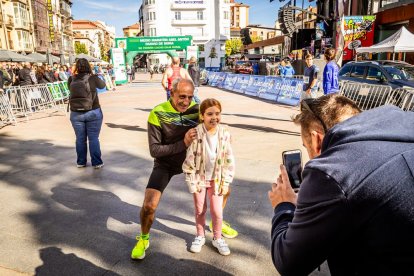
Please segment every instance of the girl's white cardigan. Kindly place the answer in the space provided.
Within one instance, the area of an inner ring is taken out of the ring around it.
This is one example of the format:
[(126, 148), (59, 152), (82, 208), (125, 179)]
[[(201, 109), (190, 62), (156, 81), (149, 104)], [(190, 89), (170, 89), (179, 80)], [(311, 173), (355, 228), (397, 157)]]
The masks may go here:
[[(189, 148), (187, 150), (186, 158), (182, 167), (185, 174), (187, 184), (191, 194), (197, 191), (197, 185), (202, 187), (205, 186), (205, 160), (206, 154), (205, 150), (206, 142), (206, 131), (202, 124), (199, 124), (196, 129), (197, 131), (197, 139), (193, 141)], [(228, 130), (228, 127), (220, 124), (217, 127), (218, 134), (217, 155), (214, 168), (214, 193), (218, 195), (221, 185), (228, 186), (233, 181), (235, 169), (235, 164), (232, 149), (230, 144), (231, 140), (231, 136)]]

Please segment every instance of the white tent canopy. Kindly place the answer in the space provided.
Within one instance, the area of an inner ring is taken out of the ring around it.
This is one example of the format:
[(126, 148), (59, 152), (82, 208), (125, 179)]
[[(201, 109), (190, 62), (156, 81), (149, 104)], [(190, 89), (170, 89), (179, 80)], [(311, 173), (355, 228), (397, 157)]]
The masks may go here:
[(386, 39), (377, 44), (373, 45), (369, 47), (361, 47), (356, 49), (356, 53), (374, 53), (391, 52), (395, 53), (396, 52), (414, 52), (414, 34), (410, 33), (404, 26), (394, 34)]

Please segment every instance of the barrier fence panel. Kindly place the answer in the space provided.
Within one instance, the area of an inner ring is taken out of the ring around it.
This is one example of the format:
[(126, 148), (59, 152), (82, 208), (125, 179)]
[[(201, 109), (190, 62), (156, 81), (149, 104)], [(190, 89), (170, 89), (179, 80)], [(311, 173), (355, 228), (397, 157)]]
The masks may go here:
[(28, 100), (26, 96), (21, 90), (19, 86), (14, 86), (6, 89), (6, 97), (7, 95), (10, 105), (10, 109), (15, 117), (27, 117), (28, 115), (31, 111), (28, 104)]
[(354, 101), (362, 110), (366, 110), (374, 108), (386, 104), (388, 98), (391, 94), (392, 89), (391, 86), (369, 84), (353, 82), (345, 82), (341, 84), (340, 94)]
[(16, 119), (11, 109), (11, 105), (8, 97), (7, 94), (1, 91), (0, 92), (0, 127), (2, 127), (9, 124), (16, 124)]
[(387, 99), (386, 104), (389, 104), (394, 105), (400, 108), (405, 111), (414, 111), (414, 89), (406, 88), (397, 88), (391, 92)]

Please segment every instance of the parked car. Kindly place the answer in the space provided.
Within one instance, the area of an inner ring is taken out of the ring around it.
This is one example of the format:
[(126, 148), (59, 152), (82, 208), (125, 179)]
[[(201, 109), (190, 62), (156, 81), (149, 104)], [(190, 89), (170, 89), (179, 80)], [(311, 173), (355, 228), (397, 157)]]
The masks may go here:
[(406, 86), (414, 88), (414, 66), (405, 62), (397, 61), (363, 61), (361, 62), (348, 62), (339, 70), (339, 80), (344, 80), (374, 84), (390, 85), (393, 89)]
[(237, 74), (252, 74), (253, 72), (253, 67), (251, 62), (249, 61), (236, 61), (235, 68), (234, 67), (234, 72)]
[[(397, 61), (361, 61), (359, 62), (348, 62), (339, 71), (338, 77), (340, 81), (350, 81), (365, 84), (383, 85), (390, 86), (393, 90), (399, 88), (414, 88), (414, 66), (405, 62)], [(397, 93), (393, 93), (389, 95), (381, 95), (378, 91), (378, 89), (371, 89), (368, 94), (360, 95), (353, 101), (362, 102), (368, 100), (375, 103), (376, 106), (382, 105), (386, 102), (399, 105), (402, 100), (402, 96)], [(354, 93), (356, 91), (344, 91), (345, 96), (350, 93)]]

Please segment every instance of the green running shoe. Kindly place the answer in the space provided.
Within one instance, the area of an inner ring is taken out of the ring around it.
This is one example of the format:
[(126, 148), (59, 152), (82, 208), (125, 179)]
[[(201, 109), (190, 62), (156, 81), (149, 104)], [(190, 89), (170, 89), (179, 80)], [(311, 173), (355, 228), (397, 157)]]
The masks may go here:
[[(222, 225), (222, 236), (228, 238), (234, 238), (238, 236), (238, 232), (235, 229), (231, 228), (229, 223), (223, 220)], [(209, 229), (212, 233), (213, 232), (213, 228), (212, 223), (211, 221), (209, 225)]]
[(144, 259), (145, 255), (145, 251), (149, 246), (149, 240), (144, 240), (139, 237), (141, 236), (136, 236), (136, 238), (138, 241), (133, 249), (131, 253), (131, 258), (134, 259)]

